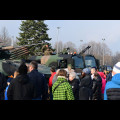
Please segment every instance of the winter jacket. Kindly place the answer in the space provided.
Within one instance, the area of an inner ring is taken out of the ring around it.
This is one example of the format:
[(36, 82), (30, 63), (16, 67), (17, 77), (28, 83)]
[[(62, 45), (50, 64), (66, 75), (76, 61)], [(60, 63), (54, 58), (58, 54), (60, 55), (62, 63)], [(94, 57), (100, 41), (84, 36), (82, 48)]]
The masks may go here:
[(106, 84), (106, 80), (102, 78), (102, 84), (101, 93), (104, 94), (104, 92)]
[(92, 82), (91, 77), (90, 75), (86, 75), (85, 77), (81, 79), (80, 83), (79, 94), (79, 100), (88, 100), (92, 99), (92, 84), (93, 86)]
[(48, 96), (48, 88), (46, 80), (43, 74), (39, 72), (37, 71), (39, 70), (34, 69), (36, 70), (33, 70), (29, 73), (28, 74), (29, 77), (31, 82), (32, 82), (36, 89), (37, 94), (36, 99), (46, 100)]
[(51, 89), (52, 85), (52, 82), (53, 78), (56, 73), (57, 72), (53, 72), (51, 75), (51, 77), (49, 79), (49, 86)]
[(55, 74), (52, 81), (52, 86), (57, 80), (57, 74)]
[(31, 83), (29, 78), (28, 75), (19, 75), (14, 79), (12, 80), (8, 88), (7, 93), (8, 100), (31, 100), (35, 98), (36, 96), (36, 91), (34, 85)]
[(79, 100), (79, 80), (77, 79), (73, 79), (72, 81), (68, 80), (69, 83), (72, 87), (73, 92), (75, 100)]
[(112, 72), (111, 72), (107, 75), (106, 80), (106, 82), (111, 81), (112, 77)]
[(119, 74), (114, 75), (111, 81), (107, 82), (106, 85), (104, 93), (104, 100), (120, 100), (120, 73), (117, 73)]
[[(58, 76), (57, 81), (53, 84), (52, 89), (53, 96), (53, 100), (74, 100), (74, 97), (71, 85), (69, 83), (66, 79), (66, 78), (61, 77), (63, 76)], [(56, 87), (59, 83), (61, 83), (61, 84), (56, 88)], [(62, 81), (66, 81), (64, 82)], [(62, 83), (61, 82), (62, 82), (64, 83)]]
[(4, 97), (5, 95), (4, 100), (8, 100), (7, 93), (9, 85), (8, 85), (5, 90)]
[(106, 83), (106, 77), (103, 72), (99, 72), (97, 73), (101, 76), (102, 80), (102, 84), (101, 93), (104, 94), (105, 87)]
[(93, 95), (92, 99), (95, 100), (101, 100), (102, 98), (101, 87), (102, 89), (102, 78), (99, 76), (97, 76), (97, 77), (93, 79), (93, 85), (92, 89), (93, 91)]
[(6, 89), (7, 85), (7, 80), (5, 76), (3, 75), (5, 74), (0, 73), (0, 100), (4, 100), (4, 90)]

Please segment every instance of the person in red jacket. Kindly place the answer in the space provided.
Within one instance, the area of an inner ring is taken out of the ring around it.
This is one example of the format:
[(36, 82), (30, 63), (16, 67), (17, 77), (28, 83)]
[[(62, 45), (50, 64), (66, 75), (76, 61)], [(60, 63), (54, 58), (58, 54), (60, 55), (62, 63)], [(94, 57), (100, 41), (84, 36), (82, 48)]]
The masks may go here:
[(98, 73), (102, 79), (102, 86), (101, 91), (102, 95), (102, 99), (104, 99), (104, 92), (106, 84), (106, 77), (104, 73), (102, 72), (98, 72)]
[(48, 84), (50, 92), (50, 100), (52, 100), (52, 82), (53, 78), (56, 73), (55, 71), (55, 67), (51, 67), (50, 72), (51, 70), (51, 77), (49, 79), (49, 83)]
[(55, 71), (55, 67), (51, 67), (50, 72), (51, 70), (51, 77), (49, 79), (49, 86), (51, 89), (52, 85), (52, 82), (53, 78), (56, 73)]

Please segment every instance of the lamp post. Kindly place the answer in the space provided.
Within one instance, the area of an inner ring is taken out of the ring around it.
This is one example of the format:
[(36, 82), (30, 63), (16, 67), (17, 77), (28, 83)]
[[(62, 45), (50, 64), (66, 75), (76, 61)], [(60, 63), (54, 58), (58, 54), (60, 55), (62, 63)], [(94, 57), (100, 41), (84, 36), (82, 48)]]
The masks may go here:
[[(104, 65), (104, 54), (106, 54), (104, 53), (104, 48), (103, 48), (103, 65)], [(105, 41), (105, 38), (102, 39), (103, 42)], [(103, 47), (104, 47), (104, 46)]]
[(58, 31), (57, 40), (57, 55), (58, 53), (58, 41), (59, 31), (60, 27), (57, 27)]

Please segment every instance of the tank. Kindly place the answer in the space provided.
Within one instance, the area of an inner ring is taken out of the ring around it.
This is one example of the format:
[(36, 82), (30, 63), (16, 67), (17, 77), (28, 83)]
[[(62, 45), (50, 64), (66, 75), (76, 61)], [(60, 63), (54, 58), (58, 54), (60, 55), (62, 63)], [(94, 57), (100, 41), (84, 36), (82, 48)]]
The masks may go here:
[(99, 60), (98, 60), (92, 55), (86, 55), (84, 54), (86, 50), (90, 49), (91, 46), (89, 46), (84, 49), (78, 54), (69, 54), (65, 53), (67, 54), (62, 53), (54, 55), (41, 56), (37, 57), (39, 56), (33, 56), (30, 58), (28, 59), (30, 60), (34, 60), (39, 61), (41, 65), (44, 65), (48, 67), (55, 66), (56, 69), (65, 68), (67, 68), (67, 65), (70, 64), (71, 64), (73, 69), (75, 69), (76, 72), (79, 73), (83, 70), (82, 69), (86, 68), (87, 67), (97, 67), (95, 68), (99, 69)]
[(99, 66), (99, 60), (97, 60), (94, 56), (90, 55), (84, 55), (85, 51), (89, 49), (90, 49), (91, 46), (89, 46), (87, 47), (78, 54), (67, 54), (69, 53), (64, 54), (64, 53), (42, 56), (29, 56), (29, 51), (28, 46), (25, 46), (14, 48), (12, 46), (8, 46), (6, 47), (1, 47), (0, 52), (1, 57), (0, 60), (0, 72), (6, 75), (7, 76), (13, 75), (15, 70), (17, 70), (21, 63), (22, 62), (24, 61), (25, 62), (28, 64), (33, 60), (38, 62), (38, 71), (44, 74), (47, 79), (47, 81), (51, 74), (50, 72), (50, 68), (51, 66), (55, 66), (56, 69), (67, 68), (67, 65), (70, 64), (71, 64), (73, 69), (75, 69), (75, 72), (79, 74), (82, 70), (83, 69), (87, 67), (94, 67), (98, 68)]
[(14, 60), (16, 61), (12, 60), (0, 60), (0, 72), (4, 74), (6, 76), (10, 76), (14, 74), (15, 70), (17, 70), (21, 63), (21, 61), (19, 60)]
[[(22, 62), (26, 62), (28, 64), (33, 60), (39, 60), (40, 62), (41, 56), (35, 56), (31, 57), (34, 58), (29, 60), (29, 51), (27, 46), (17, 47), (15, 48), (11, 46), (7, 46), (5, 47), (0, 47), (0, 72), (2, 73), (6, 76), (10, 76), (14, 74), (15, 70), (17, 70), (20, 65)], [(46, 75), (46, 77), (48, 73), (50, 76), (50, 67), (48, 67), (45, 65), (43, 65), (39, 64), (38, 67), (38, 71), (39, 71)], [(28, 61), (30, 62), (27, 62)]]

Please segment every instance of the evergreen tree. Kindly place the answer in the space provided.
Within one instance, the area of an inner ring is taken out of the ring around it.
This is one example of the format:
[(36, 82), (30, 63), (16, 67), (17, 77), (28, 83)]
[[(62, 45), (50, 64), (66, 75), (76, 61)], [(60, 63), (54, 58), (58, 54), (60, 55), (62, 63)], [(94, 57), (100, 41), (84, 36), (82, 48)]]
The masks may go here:
[(44, 20), (24, 20), (26, 21), (22, 21), (22, 23), (19, 29), (22, 31), (19, 34), (20, 37), (17, 37), (17, 38), (19, 42), (16, 44), (21, 45), (27, 45), (36, 44), (32, 46), (31, 46), (29, 50), (30, 50), (30, 54), (33, 55), (34, 55), (38, 52), (41, 52), (41, 49), (44, 44), (45, 43), (49, 44), (50, 49), (52, 49), (51, 44), (47, 42), (51, 40), (51, 38), (49, 38), (47, 32), (49, 29), (48, 30), (46, 23), (45, 25)]

